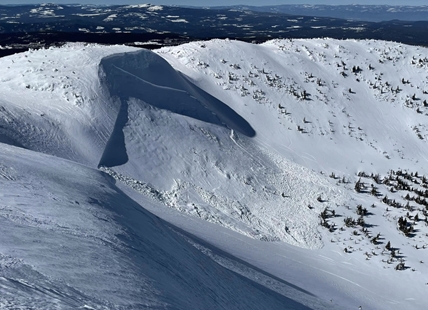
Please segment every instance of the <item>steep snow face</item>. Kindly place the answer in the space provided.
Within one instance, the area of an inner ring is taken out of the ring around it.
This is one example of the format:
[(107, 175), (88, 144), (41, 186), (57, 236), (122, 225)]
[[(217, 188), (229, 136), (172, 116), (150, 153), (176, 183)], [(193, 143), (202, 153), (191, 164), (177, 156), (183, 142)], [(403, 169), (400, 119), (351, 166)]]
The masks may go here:
[(115, 168), (105, 170), (142, 193), (170, 207), (224, 226), (257, 239), (273, 241), (283, 240), (296, 245), (312, 248), (320, 247), (322, 243), (317, 229), (319, 221), (316, 213), (306, 207), (311, 203), (318, 209), (322, 204), (316, 198), (321, 195), (328, 195), (332, 204), (344, 204), (347, 195), (325, 181), (323, 177), (258, 147), (251, 138), (256, 133), (247, 121), (221, 101), (201, 90), (176, 71), (162, 58), (150, 51), (141, 51), (106, 57), (101, 63), (105, 86), (114, 98), (118, 98), (127, 111), (126, 118), (117, 129), (112, 139), (117, 143), (109, 143), (99, 165)]
[(284, 309), (307, 309), (302, 304), (269, 290), (263, 289), (257, 284), (222, 267), (190, 244), (160, 219), (150, 214), (116, 187), (112, 178), (103, 173), (72, 162), (0, 143), (0, 184), (1, 188), (0, 221), (0, 288), (2, 293), (0, 308), (87, 309), (194, 309), (229, 309)]
[[(332, 206), (346, 205), (349, 200), (347, 190), (325, 181), (316, 171), (353, 182), (359, 170), (383, 173), (402, 166), (415, 171), (428, 150), (422, 133), (418, 136), (412, 129), (424, 126), (424, 55), (416, 57), (417, 47), (406, 47), (384, 42), (366, 42), (323, 40), (272, 41), (260, 46), (237, 42), (213, 40), (209, 42), (193, 43), (175, 48), (160, 49), (158, 53), (189, 78), (177, 73), (165, 62), (157, 58), (150, 52), (138, 52), (131, 55), (117, 55), (104, 60), (102, 64), (108, 91), (128, 108), (128, 122), (122, 129), (127, 156), (111, 173), (129, 184), (142, 183), (138, 190), (174, 208), (262, 240), (281, 240), (313, 249), (322, 245), (317, 229), (319, 211), (325, 208), (324, 199)], [(244, 119), (257, 134), (250, 140), (235, 120)], [(231, 107), (233, 118), (227, 119), (217, 111), (225, 105)], [(407, 83), (409, 74), (419, 77)], [(116, 153), (111, 148), (105, 155)], [(397, 72), (407, 76), (400, 79)], [(106, 166), (115, 166), (114, 161)], [(412, 89), (416, 92), (409, 96)]]
[(146, 49), (138, 52), (111, 56), (103, 59), (101, 63), (101, 67), (104, 72), (106, 83), (111, 95), (122, 99), (122, 102), (130, 98), (137, 98), (150, 104), (155, 107), (201, 120), (207, 122), (233, 129), (247, 136), (254, 136), (255, 132), (247, 122), (226, 105), (191, 84), (178, 72), (173, 69), (164, 59)]

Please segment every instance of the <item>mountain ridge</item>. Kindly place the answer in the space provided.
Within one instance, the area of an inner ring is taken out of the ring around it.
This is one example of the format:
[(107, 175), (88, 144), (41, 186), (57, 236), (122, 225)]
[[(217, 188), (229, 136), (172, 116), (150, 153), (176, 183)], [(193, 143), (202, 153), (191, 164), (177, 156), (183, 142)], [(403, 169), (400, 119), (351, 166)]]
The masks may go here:
[[(218, 38), (237, 39), (248, 42), (264, 42), (273, 38), (314, 38), (321, 37), (365, 39), (381, 39), (416, 45), (428, 45), (425, 34), (428, 22), (426, 17), (419, 21), (411, 21), (395, 20), (379, 22), (355, 20), (346, 17), (347, 10), (343, 11), (340, 6), (331, 7), (339, 10), (332, 16), (318, 16), (296, 11), (299, 6), (292, 6), (293, 14), (280, 13), (280, 7), (240, 7), (210, 8), (149, 5), (126, 5), (104, 6), (78, 5), (46, 5), (8, 6), (0, 6), (0, 56), (30, 49), (60, 45), (70, 41), (77, 42), (81, 41), (104, 44), (123, 44), (154, 49), (163, 46), (173, 46), (191, 41)], [(370, 14), (359, 13), (360, 16), (369, 16)], [(379, 15), (377, 10), (375, 16)]]
[(379, 22), (396, 20), (405, 21), (420, 21), (428, 19), (428, 6), (424, 5), (417, 5), (413, 6), (409, 5), (364, 5), (360, 4), (340, 5), (327, 5), (315, 4), (311, 5), (307, 4), (291, 4), (287, 5), (261, 6), (242, 6), (220, 7), (213, 7), (216, 8), (228, 8), (244, 10), (281, 13), (286, 14), (300, 14), (308, 16), (327, 17), (349, 19), (363, 21)]

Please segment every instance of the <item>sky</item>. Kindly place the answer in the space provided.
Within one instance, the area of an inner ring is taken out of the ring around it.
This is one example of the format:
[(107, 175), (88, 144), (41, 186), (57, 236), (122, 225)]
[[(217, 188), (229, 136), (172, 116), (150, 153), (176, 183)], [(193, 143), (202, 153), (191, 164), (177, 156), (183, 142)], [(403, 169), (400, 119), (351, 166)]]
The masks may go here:
[(262, 6), (263, 5), (295, 4), (327, 4), (331, 5), (344, 4), (363, 4), (361, 5), (376, 4), (403, 5), (427, 5), (427, 0), (365, 0), (361, 1), (349, 0), (293, 0), (289, 1), (279, 0), (219, 0), (215, 1), (209, 0), (153, 0), (149, 1), (139, 0), (126, 0), (124, 1), (118, 0), (49, 0), (45, 1), (37, 0), (0, 0), (0, 4), (17, 4), (42, 3), (44, 2), (64, 4), (70, 3), (113, 4), (126, 4), (149, 3), (153, 4), (176, 5), (208, 6), (241, 4)]

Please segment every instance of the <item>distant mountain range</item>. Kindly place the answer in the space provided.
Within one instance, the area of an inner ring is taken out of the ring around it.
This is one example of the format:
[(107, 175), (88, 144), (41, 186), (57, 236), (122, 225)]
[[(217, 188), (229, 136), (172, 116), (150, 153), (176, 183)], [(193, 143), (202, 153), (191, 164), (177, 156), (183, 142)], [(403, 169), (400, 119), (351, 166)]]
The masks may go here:
[[(350, 19), (358, 21), (369, 21), (376, 22), (396, 20), (407, 21), (428, 21), (428, 6), (401, 6), (379, 5), (361, 5), (355, 4), (353, 5), (287, 5), (265, 6), (255, 7), (257, 6), (233, 6), (234, 9), (287, 14), (312, 16)], [(223, 9), (229, 9), (232, 7), (217, 7)]]
[[(144, 4), (138, 5), (119, 5), (111, 6), (42, 4), (34, 5), (0, 6), (0, 55), (10, 54), (18, 51), (72, 41), (137, 45), (144, 45), (149, 48), (167, 45), (174, 45), (191, 41), (215, 38), (227, 38), (259, 42), (274, 38), (308, 38), (321, 37), (367, 39), (379, 39), (419, 45), (428, 45), (427, 31), (428, 27), (427, 7), (413, 7), (413, 17), (423, 16), (422, 21), (392, 21), (384, 22), (358, 21), (364, 16), (370, 19), (372, 15), (385, 16), (410, 16), (412, 7), (373, 6), (365, 12), (366, 6), (297, 6), (251, 7), (246, 6), (215, 8), (195, 8)], [(356, 17), (351, 21), (350, 16)], [(334, 17), (320, 16), (327, 15)]]

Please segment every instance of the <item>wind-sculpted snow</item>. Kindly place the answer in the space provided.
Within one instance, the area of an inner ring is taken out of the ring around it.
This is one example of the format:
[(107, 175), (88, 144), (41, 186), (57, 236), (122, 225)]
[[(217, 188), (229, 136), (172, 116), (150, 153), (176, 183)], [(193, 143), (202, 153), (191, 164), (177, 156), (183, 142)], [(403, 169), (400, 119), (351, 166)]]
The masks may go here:
[(228, 106), (191, 83), (181, 74), (173, 69), (163, 58), (148, 50), (143, 50), (136, 52), (110, 56), (103, 59), (100, 65), (103, 77), (111, 95), (119, 97), (123, 102), (132, 97), (139, 99), (157, 108), (164, 109), (200, 120), (233, 129), (247, 136), (254, 136), (255, 132), (250, 124)]
[(113, 53), (136, 50), (128, 47), (118, 46), (103, 47), (94, 45), (76, 44), (69, 44), (60, 49), (47, 49), (33, 50), (0, 59), (0, 63), (3, 70), (0, 79), (0, 135), (3, 142), (14, 145), (95, 166), (99, 161), (116, 119), (120, 105), (109, 100), (108, 94), (103, 92), (98, 76), (99, 63), (102, 58)]
[[(217, 126), (186, 118), (168, 111), (157, 110), (140, 101), (134, 99), (129, 101), (129, 119), (124, 131), (129, 160), (126, 164), (112, 169), (132, 180), (120, 179), (142, 193), (150, 196), (168, 206), (188, 214), (219, 224), (257, 239), (272, 241), (282, 240), (302, 247), (316, 248), (322, 245), (318, 231), (318, 215), (306, 206), (311, 203), (316, 209), (324, 207), (317, 200), (317, 196), (329, 194), (331, 204), (343, 204), (346, 200), (346, 195), (332, 186), (316, 173), (295, 165), (283, 159), (276, 159), (267, 152), (262, 150), (250, 139)], [(140, 182), (149, 183), (149, 187), (139, 187)]]
[(128, 120), (128, 102), (124, 101), (120, 103), (120, 107), (113, 130), (111, 135), (107, 143), (101, 158), (100, 161), (99, 166), (105, 166), (109, 167), (116, 166), (124, 164), (128, 161), (128, 157), (125, 144), (125, 137), (123, 131), (123, 129), (126, 124)]
[[(220, 101), (196, 88), (159, 56), (152, 52), (144, 51), (109, 56), (101, 60), (100, 73), (113, 98), (120, 98), (122, 105), (127, 107), (127, 120), (120, 119), (121, 126), (115, 128), (99, 165), (113, 168), (123, 176), (119, 180), (124, 181), (131, 177), (125, 184), (150, 183), (149, 187), (135, 188), (142, 193), (154, 197), (168, 206), (229, 228), (260, 240), (275, 241), (283, 240), (296, 245), (312, 248), (320, 247), (322, 243), (317, 230), (318, 217), (306, 208), (307, 204), (314, 203), (321, 193), (331, 193), (331, 203), (342, 204), (346, 199), (342, 193), (338, 192), (312, 172), (306, 171), (310, 177), (303, 179), (299, 168), (282, 159), (276, 163), (249, 138), (253, 136), (250, 125), (241, 126), (244, 120)], [(282, 169), (282, 165), (288, 166), (286, 171)], [(314, 184), (309, 188), (305, 183)], [(303, 215), (306, 219), (301, 221)]]

